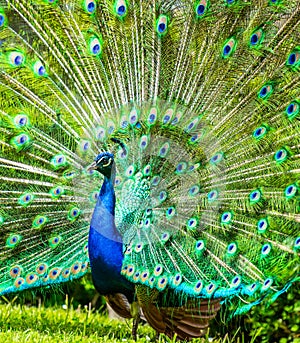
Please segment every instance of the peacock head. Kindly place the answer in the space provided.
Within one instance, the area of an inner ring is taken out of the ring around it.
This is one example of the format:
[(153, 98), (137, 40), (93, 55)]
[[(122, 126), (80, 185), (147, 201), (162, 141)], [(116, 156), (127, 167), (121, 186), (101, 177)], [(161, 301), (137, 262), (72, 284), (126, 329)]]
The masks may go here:
[(112, 153), (106, 152), (102, 152), (96, 157), (94, 161), (88, 168), (88, 170), (96, 170), (108, 178), (111, 177), (113, 167), (114, 163), (114, 156)]

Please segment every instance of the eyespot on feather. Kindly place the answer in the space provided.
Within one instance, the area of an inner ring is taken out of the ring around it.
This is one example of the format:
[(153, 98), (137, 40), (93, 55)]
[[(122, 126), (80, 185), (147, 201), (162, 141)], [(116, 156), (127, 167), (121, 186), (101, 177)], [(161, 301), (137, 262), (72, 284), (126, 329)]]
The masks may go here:
[(264, 282), (261, 288), (261, 290), (262, 292), (268, 290), (272, 285), (274, 280), (271, 278), (267, 278)]
[(116, 16), (120, 19), (124, 19), (126, 17), (128, 10), (128, 2), (124, 0), (118, 0), (114, 2), (114, 12)]
[(40, 229), (45, 225), (47, 224), (48, 220), (49, 219), (45, 216), (43, 215), (40, 215), (36, 216), (33, 222), (32, 227), (36, 229)]
[(288, 56), (287, 58), (286, 65), (290, 68), (295, 71), (296, 70), (300, 67), (300, 48), (297, 48), (291, 52)]
[(179, 273), (175, 274), (172, 278), (172, 285), (176, 287), (177, 287), (181, 284), (182, 280), (182, 275)]
[(156, 277), (161, 275), (162, 274), (164, 269), (162, 265), (160, 264), (159, 264), (155, 266), (154, 269), (153, 273)]
[(25, 114), (19, 114), (14, 117), (14, 126), (15, 124), (16, 128), (21, 128), (30, 126), (29, 125), (29, 119), (27, 115)]
[(149, 126), (154, 125), (157, 119), (157, 112), (158, 112), (156, 107), (152, 107), (149, 112), (149, 116), (148, 117), (147, 122)]
[(81, 271), (81, 264), (80, 262), (76, 262), (72, 265), (71, 270), (72, 274), (76, 275), (77, 274)]
[(298, 115), (300, 111), (300, 104), (297, 100), (293, 100), (286, 108), (286, 114), (288, 118), (289, 119), (291, 120), (298, 116)]
[(259, 99), (266, 100), (271, 96), (274, 90), (274, 88), (272, 84), (271, 83), (267, 83), (263, 85), (258, 92), (257, 95)]
[(25, 193), (21, 195), (18, 199), (18, 204), (24, 207), (26, 207), (30, 205), (33, 201), (35, 197), (32, 193)]
[(135, 271), (135, 266), (131, 264), (129, 265), (128, 266), (127, 270), (127, 274), (129, 277), (133, 276), (133, 275)]
[(288, 200), (293, 198), (297, 195), (299, 190), (299, 186), (295, 183), (296, 184), (291, 184), (286, 187), (284, 191), (284, 196), (285, 194), (286, 199), (289, 199)]
[(194, 291), (196, 294), (200, 294), (204, 287), (204, 284), (202, 280), (199, 280), (195, 282)]
[(49, 275), (48, 273), (50, 279), (52, 280), (56, 280), (59, 276), (61, 272), (61, 270), (60, 269), (55, 267), (56, 268), (54, 268), (49, 271)]
[(210, 5), (210, 1), (208, 0), (202, 0), (197, 2), (196, 2), (195, 6), (195, 10), (196, 18), (199, 19), (204, 17), (207, 13)]
[(36, 268), (36, 272), (41, 275), (45, 274), (46, 273), (48, 269), (48, 265), (45, 263), (41, 263), (37, 265)]
[(205, 251), (205, 247), (206, 245), (204, 240), (198, 240), (195, 244), (195, 249), (197, 254), (201, 254)]
[(101, 56), (102, 52), (103, 43), (102, 38), (95, 36), (91, 36), (88, 41), (88, 51), (92, 56), (99, 57)]
[(64, 279), (68, 279), (70, 277), (71, 273), (69, 268), (66, 268), (62, 270), (61, 275)]
[(6, 241), (6, 246), (7, 248), (11, 248), (11, 249), (15, 248), (19, 245), (22, 240), (22, 236), (17, 234), (13, 234), (9, 235), (9, 236)]
[(90, 14), (91, 15), (95, 13), (97, 8), (97, 4), (95, 0), (83, 0), (82, 3), (82, 7), (86, 13)]
[(142, 283), (146, 283), (146, 282), (148, 279), (150, 274), (148, 270), (144, 270), (146, 271), (142, 271), (140, 276)]
[(65, 192), (63, 188), (61, 186), (57, 186), (53, 188), (52, 188), (49, 192), (52, 198), (57, 199), (61, 197), (64, 193)]
[(242, 277), (238, 275), (234, 277), (231, 282), (230, 285), (232, 288), (236, 288), (240, 286), (242, 282)]
[(158, 18), (156, 22), (156, 31), (159, 36), (162, 37), (166, 35), (168, 31), (168, 25), (169, 19), (167, 15), (161, 14)]
[(238, 252), (238, 246), (236, 242), (232, 242), (228, 244), (226, 254), (227, 252), (227, 255), (231, 257), (236, 255)]
[(217, 153), (211, 157), (210, 162), (211, 165), (216, 165), (223, 161), (224, 157), (224, 153), (223, 152), (219, 152)]
[(250, 204), (252, 205), (257, 203), (261, 201), (263, 198), (263, 194), (261, 190), (260, 189), (256, 189), (252, 191), (251, 192), (249, 195)]
[(258, 48), (260, 48), (265, 36), (264, 32), (262, 28), (258, 28), (260, 29), (257, 29), (253, 32), (252, 33), (249, 40), (249, 44), (250, 48), (260, 49)]
[(170, 149), (170, 145), (169, 142), (165, 142), (161, 147), (159, 151), (159, 155), (161, 158), (165, 158), (167, 155)]
[(15, 278), (21, 275), (23, 270), (21, 266), (17, 265), (15, 265), (12, 267), (11, 268), (9, 273), (12, 278)]
[(24, 278), (17, 278), (14, 283), (14, 286), (17, 288), (21, 288), (21, 286), (25, 284), (25, 282)]
[(13, 51), (8, 54), (8, 58), (10, 65), (17, 68), (18, 67), (22, 67), (24, 65), (25, 61), (25, 56), (22, 52), (18, 51)]
[(213, 294), (216, 290), (218, 286), (215, 282), (211, 281), (205, 288), (205, 292), (206, 291), (208, 296), (212, 296)]
[(196, 229), (198, 225), (199, 220), (197, 219), (199, 218), (193, 217), (187, 220), (187, 224), (186, 225), (187, 229), (192, 231)]
[(269, 227), (269, 223), (267, 218), (262, 218), (260, 219), (259, 219), (257, 223), (257, 227), (258, 233), (262, 234), (266, 232), (266, 231)]
[(62, 237), (58, 235), (59, 236), (54, 236), (48, 239), (49, 247), (53, 249), (57, 247), (61, 242), (62, 241)]
[(157, 281), (157, 286), (158, 290), (162, 291), (163, 290), (165, 289), (168, 283), (168, 278), (164, 276), (160, 277)]
[(256, 128), (253, 132), (252, 136), (258, 141), (265, 137), (266, 135), (270, 130), (270, 128), (269, 127), (265, 125), (261, 125), (260, 127)]
[(232, 38), (227, 39), (224, 44), (222, 50), (222, 58), (225, 59), (226, 59), (232, 56), (235, 51), (237, 47), (237, 41), (234, 37), (230, 37)]
[(12, 146), (18, 151), (20, 151), (27, 148), (30, 144), (31, 140), (29, 135), (25, 133), (22, 133), (12, 138), (10, 142), (11, 142)]
[(225, 211), (227, 212), (223, 212), (223, 214), (221, 216), (221, 224), (222, 224), (226, 225), (231, 224), (233, 217), (233, 212), (229, 211)]
[(37, 61), (32, 65), (32, 69), (33, 71), (35, 76), (40, 77), (45, 77), (47, 76), (47, 72), (45, 67), (42, 63), (41, 61)]
[(286, 161), (290, 156), (291, 155), (289, 151), (286, 147), (282, 147), (282, 148), (276, 151), (274, 155), (274, 158), (277, 164), (280, 164)]
[(69, 210), (68, 214), (68, 218), (70, 221), (74, 221), (75, 220), (80, 216), (81, 212), (79, 208), (77, 207), (73, 207)]
[(34, 284), (37, 280), (38, 282), (38, 276), (34, 273), (30, 273), (26, 275), (26, 283), (29, 285)]
[(0, 9), (0, 30), (7, 26), (7, 17), (3, 9), (1, 7)]
[(134, 282), (138, 282), (140, 279), (140, 271), (136, 271), (133, 276), (133, 280)]

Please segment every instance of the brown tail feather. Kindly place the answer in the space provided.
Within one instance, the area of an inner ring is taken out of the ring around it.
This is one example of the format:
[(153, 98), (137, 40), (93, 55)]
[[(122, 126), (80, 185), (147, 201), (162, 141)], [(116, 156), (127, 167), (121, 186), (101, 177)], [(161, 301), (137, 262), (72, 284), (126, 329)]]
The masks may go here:
[[(172, 334), (168, 336), (172, 337), (176, 333), (179, 339), (188, 339), (200, 337), (204, 335), (209, 325), (209, 321), (215, 317), (217, 313), (220, 308), (219, 300), (214, 300), (210, 302), (206, 300), (204, 300), (202, 305), (192, 308), (188, 308), (182, 307), (173, 309), (167, 308), (162, 308), (163, 316), (166, 322), (169, 329), (168, 331), (172, 333)], [(207, 315), (202, 315), (203, 312)]]
[(106, 296), (106, 300), (114, 311), (120, 316), (124, 318), (132, 318), (132, 316), (130, 310), (130, 304), (126, 296), (120, 293), (115, 293), (117, 294), (111, 294)]
[(147, 308), (143, 307), (142, 306), (142, 310), (145, 317), (147, 321), (150, 325), (152, 327), (158, 332), (160, 333), (164, 333), (166, 329), (166, 324), (162, 315), (162, 314), (158, 308), (153, 304), (149, 304), (145, 307)]
[(179, 339), (183, 339), (187, 340), (194, 338), (200, 337), (204, 335), (209, 325), (209, 321), (215, 317), (220, 307), (220, 299), (203, 299), (199, 304), (199, 300), (191, 300), (185, 306), (179, 307), (159, 307), (158, 302), (158, 293), (153, 289), (150, 291), (145, 288), (139, 287), (137, 294), (138, 300), (145, 317), (150, 325), (158, 332), (163, 333), (172, 338), (176, 333)]

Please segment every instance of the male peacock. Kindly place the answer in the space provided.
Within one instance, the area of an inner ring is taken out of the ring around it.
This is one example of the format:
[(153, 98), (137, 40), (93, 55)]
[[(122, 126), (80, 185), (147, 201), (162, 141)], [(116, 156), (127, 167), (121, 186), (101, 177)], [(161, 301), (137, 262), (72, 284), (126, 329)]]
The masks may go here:
[(23, 0), (0, 1), (0, 90), (1, 94), (0, 161), (0, 257), (0, 295), (32, 288), (54, 285), (80, 277), (89, 271), (89, 261), (95, 286), (123, 317), (135, 317), (134, 334), (138, 322), (140, 307), (149, 324), (159, 332), (185, 339), (201, 336), (223, 302), (230, 315), (242, 314), (261, 301), (272, 302), (299, 279), (300, 219), (299, 211), (300, 175), (300, 103), (299, 96), (300, 74), (300, 8), (298, 0), (199, 0), (115, 0), (38, 0), (30, 2)]

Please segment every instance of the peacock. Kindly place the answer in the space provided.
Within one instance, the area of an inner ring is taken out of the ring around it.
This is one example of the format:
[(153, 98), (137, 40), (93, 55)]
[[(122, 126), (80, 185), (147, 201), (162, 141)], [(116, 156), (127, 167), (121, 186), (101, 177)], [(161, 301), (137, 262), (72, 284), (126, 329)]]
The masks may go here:
[(157, 332), (187, 340), (201, 336), (221, 308), (228, 318), (247, 313), (254, 305), (271, 303), (299, 280), (300, 232), (300, 20), (300, 3), (295, 0), (31, 0), (0, 0), (0, 296), (30, 289), (51, 288), (91, 273), (95, 287), (123, 318), (134, 318), (132, 333), (135, 338), (140, 317), (144, 317)]

